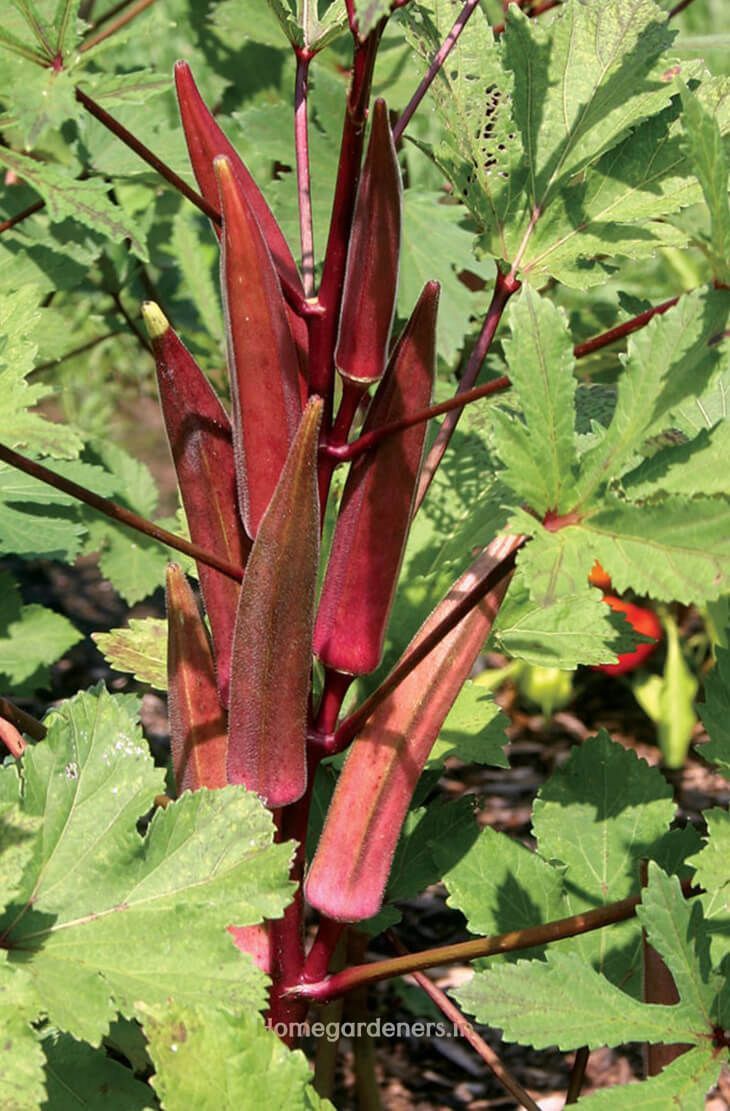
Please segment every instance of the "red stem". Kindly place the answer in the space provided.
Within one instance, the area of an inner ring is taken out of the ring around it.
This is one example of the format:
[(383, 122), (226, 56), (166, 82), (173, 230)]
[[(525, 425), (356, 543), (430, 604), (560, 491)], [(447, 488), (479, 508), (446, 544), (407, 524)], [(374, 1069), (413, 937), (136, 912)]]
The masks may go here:
[[(540, 1111), (539, 1106), (506, 1068), (495, 1051), (487, 1044), (448, 996), (421, 971), (412, 973), (412, 978), (482, 1059), (498, 1081), (517, 1101), (520, 1106), (532, 1111)], [(387, 935), (396, 951), (402, 956), (410, 955), (393, 932), (389, 930)]]
[[(82, 53), (91, 49), (114, 34), (153, 4), (156, 0), (138, 0), (131, 7), (101, 31), (92, 35), (81, 44), (78, 51)], [(114, 13), (127, 5), (118, 5), (98, 21), (98, 23), (105, 22)]]
[(524, 543), (524, 538), (508, 556), (495, 565), (490, 573), (467, 592), (453, 608), (409, 654), (401, 659), (376, 690), (344, 721), (335, 734), (333, 752), (342, 751), (354, 738), (378, 706), (473, 608), (508, 575), (514, 570), (517, 553)]
[(681, 0), (669, 11), (667, 18), (669, 20), (684, 11), (694, 0)]
[(314, 250), (311, 193), (307, 103), (309, 66), (312, 56), (309, 52), (296, 49), (296, 71), (294, 105), (294, 122), (298, 202), (302, 264), (301, 269), (302, 279), (305, 296), (309, 298), (314, 296)]
[(45, 206), (45, 201), (38, 200), (14, 216), (0, 223), (0, 233), (4, 232), (12, 228), (41, 209)]
[(243, 569), (233, 565), (184, 538), (158, 526), (149, 520), (102, 496), (50, 470), (41, 464), (22, 455), (0, 443), (0, 460), (82, 502), (116, 522), (132, 528), (173, 549), (204, 563), (228, 577), (240, 582), (243, 576)]
[[(359, 986), (413, 973), (449, 963), (462, 963), (507, 952), (516, 952), (587, 933), (634, 917), (642, 897), (638, 894), (593, 910), (540, 925), (489, 937), (438, 947), (399, 957), (358, 965), (326, 977), (317, 983), (302, 984), (292, 990), (292, 994), (320, 1003), (342, 996)], [(681, 882), (685, 897), (698, 895), (703, 891), (689, 880)]]
[(427, 71), (397, 122), (392, 130), (393, 139), (396, 144), (401, 138), (405, 129), (452, 50), (473, 12), (479, 4), (479, 0), (467, 0), (441, 46), (435, 55)]
[[(543, 2), (535, 5), (528, 11), (529, 18), (535, 18), (556, 7), (561, 6), (562, 0), (543, 0)], [(504, 33), (506, 25), (502, 22), (493, 26), (493, 35), (498, 36)]]
[[(460, 381), (456, 396), (465, 393), (473, 387), (489, 349), (506, 306), (510, 298), (520, 287), (521, 282), (511, 275), (504, 276), (498, 268), (492, 299), (479, 336)], [(420, 476), (414, 512), (420, 507), (461, 416), (460, 407), (446, 416), (435, 440), (425, 459)]]
[(644, 327), (653, 317), (663, 314), (679, 302), (679, 296), (675, 296), (653, 307), (591, 339), (574, 347), (574, 356), (580, 359), (602, 348), (620, 340)]

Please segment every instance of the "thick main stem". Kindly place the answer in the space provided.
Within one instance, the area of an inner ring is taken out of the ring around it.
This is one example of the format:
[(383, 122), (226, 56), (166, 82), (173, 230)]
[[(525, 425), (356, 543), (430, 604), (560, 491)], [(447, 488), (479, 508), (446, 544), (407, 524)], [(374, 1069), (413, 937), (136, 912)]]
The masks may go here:
[(310, 299), (314, 294), (314, 249), (311, 192), (307, 100), (309, 67), (312, 55), (308, 52), (300, 49), (296, 51), (296, 70), (294, 108), (294, 121), (296, 164), (301, 252), (301, 274), (305, 296)]
[(161, 527), (149, 520), (55, 472), (0, 443), (0, 460), (87, 505), (114, 521), (129, 527), (220, 572), (228, 577), (240, 582), (243, 576), (243, 569), (227, 562), (216, 555), (201, 548), (192, 542)]
[[(521, 283), (512, 275), (503, 275), (498, 268), (492, 299), (479, 336), (460, 381), (456, 396), (465, 393), (473, 387), (489, 349), (509, 299), (520, 287)], [(460, 418), (461, 409), (456, 409), (445, 417), (438, 434), (424, 462), (421, 473), (415, 503), (415, 511), (420, 507)]]
[[(642, 895), (635, 895), (593, 910), (540, 925), (497, 935), (430, 949), (415, 953), (356, 966), (330, 976), (317, 983), (299, 985), (292, 993), (319, 1003), (326, 1002), (345, 994), (358, 986), (406, 975), (449, 963), (464, 962), (508, 952), (516, 952), (587, 933), (634, 917)], [(685, 896), (695, 896), (703, 891), (688, 879), (681, 883)]]

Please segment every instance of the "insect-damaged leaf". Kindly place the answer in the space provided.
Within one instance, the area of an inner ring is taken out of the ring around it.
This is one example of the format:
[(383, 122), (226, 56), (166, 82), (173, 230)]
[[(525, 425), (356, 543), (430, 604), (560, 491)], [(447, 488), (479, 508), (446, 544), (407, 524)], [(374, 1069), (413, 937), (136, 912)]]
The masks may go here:
[(201, 787), (218, 788), (226, 785), (226, 754), (227, 742), (225, 712), (218, 697), (212, 653), (207, 633), (194, 596), (182, 570), (175, 564), (170, 564), (167, 571), (166, 588), (168, 623), (168, 701), (174, 777), (178, 792)]
[[(507, 586), (506, 576), (469, 612), (376, 708), (353, 744), (336, 788), (306, 883), (308, 902), (333, 919), (358, 922), (379, 912), (391, 864), (402, 825), (419, 778), (439, 732), (484, 643)], [(477, 559), (428, 618), (406, 651), (406, 657), (462, 599), (520, 544), (520, 537), (495, 540)]]
[(226, 326), (233, 411), (233, 439), (241, 510), (248, 535), (254, 537), (276, 486), (301, 413), (301, 399), (298, 358), (287, 318), (285, 305), (272, 260), (258, 222), (227, 158), (219, 157), (215, 159), (223, 217), (221, 280)]
[(314, 397), (306, 408), (271, 503), (261, 523), (244, 576), (234, 634), (228, 763), (229, 782), (242, 783), (265, 799), (271, 809), (286, 805), (301, 797), (306, 787), (306, 720), (311, 671), (313, 618), (319, 545), (319, 503), (317, 487), (317, 447), (323, 401)]
[[(326, 666), (352, 674), (365, 674), (377, 668), (382, 655), (384, 638), (410, 521), (414, 491), (422, 457), (426, 421), (385, 439), (377, 448), (354, 462), (346, 483), (315, 627), (315, 652)], [(433, 281), (426, 285), (394, 352), (389, 367), (375, 395), (363, 429), (363, 434), (415, 413), (429, 404), (435, 365), (435, 336), (439, 286)]]
[[(225, 558), (232, 564), (244, 567), (251, 543), (244, 532), (237, 508), (235, 469), (230, 421), (215, 393), (198, 365), (179, 339), (157, 305), (148, 301), (141, 309), (153, 347), (162, 412), (192, 540), (200, 546)], [(224, 706), (228, 701), (232, 636), (239, 591), (238, 583), (203, 563), (197, 563), (205, 607), (211, 624), (219, 689)]]

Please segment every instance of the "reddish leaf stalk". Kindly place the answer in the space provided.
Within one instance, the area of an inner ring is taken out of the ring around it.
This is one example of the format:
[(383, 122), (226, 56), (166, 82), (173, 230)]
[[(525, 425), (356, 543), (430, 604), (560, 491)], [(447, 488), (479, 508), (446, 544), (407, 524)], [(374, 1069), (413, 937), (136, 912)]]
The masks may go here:
[(212, 220), (220, 222), (220, 217), (217, 211), (176, 173), (125, 127), (82, 90), (78, 86), (75, 90), (75, 97), (82, 106), (107, 129), (114, 134), (201, 211)]
[(584, 1081), (587, 1067), (590, 1055), (590, 1050), (585, 1046), (577, 1049), (570, 1076), (568, 1089), (565, 1102), (566, 1106), (578, 1102)]
[(574, 357), (582, 358), (606, 346), (619, 341), (644, 327), (651, 320), (656, 316), (663, 314), (679, 302), (680, 297), (676, 296), (646, 310), (632, 318), (574, 347)]
[(14, 216), (0, 222), (0, 234), (11, 229), (40, 210), (45, 206), (45, 201), (38, 200)]
[[(620, 901), (602, 906), (592, 910), (537, 926), (493, 936), (433, 948), (416, 953), (355, 966), (324, 978), (317, 983), (301, 984), (291, 990), (291, 994), (319, 1003), (324, 1003), (346, 994), (360, 985), (373, 983), (452, 963), (462, 963), (507, 952), (516, 952), (587, 933), (634, 917), (642, 896), (632, 895)], [(681, 886), (686, 897), (693, 897), (703, 890), (686, 879)]]
[(427, 71), (397, 122), (393, 128), (393, 140), (396, 144), (401, 138), (408, 124), (449, 55), (457, 43), (458, 39), (472, 14), (479, 5), (479, 0), (467, 0), (441, 46), (435, 55)]
[(224, 574), (239, 583), (243, 576), (243, 568), (232, 564), (213, 553), (205, 550), (188, 540), (156, 525), (147, 519), (104, 497), (50, 470), (41, 464), (18, 453), (4, 445), (0, 444), (0, 460), (88, 505), (112, 520), (129, 527)]
[(310, 169), (307, 102), (308, 88), (308, 74), (312, 55), (308, 52), (296, 49), (296, 72), (294, 102), (294, 123), (298, 201), (301, 249), (301, 268), (303, 289), (305, 297), (310, 298), (314, 296), (314, 253)]
[[(79, 48), (80, 53), (86, 52), (113, 35), (143, 12), (155, 2), (155, 0), (139, 0), (125, 11), (116, 19), (101, 31), (93, 34), (82, 43)], [(127, 5), (117, 5), (112, 11), (102, 18), (98, 23), (105, 22), (114, 13), (119, 11)]]
[[(506, 1068), (495, 1051), (487, 1044), (448, 996), (420, 970), (411, 974), (416, 983), (475, 1051), (484, 1062), (500, 1084), (515, 1098), (520, 1106), (532, 1111), (540, 1111), (539, 1106)], [(387, 936), (400, 956), (410, 955), (393, 931), (389, 930)]]
[[(520, 288), (521, 282), (511, 275), (504, 275), (498, 268), (492, 298), (479, 337), (460, 380), (456, 396), (465, 393), (473, 387), (490, 347), (509, 299)], [(456, 409), (445, 417), (438, 434), (426, 458), (421, 474), (416, 500), (416, 510), (420, 507), (442, 458), (448, 446), (461, 414), (460, 410)]]
[[(543, 0), (543, 2), (536, 4), (530, 8), (528, 14), (529, 18), (535, 18), (557, 7), (561, 6), (563, 0)], [(492, 30), (495, 36), (503, 34), (505, 30), (505, 23), (502, 22), (493, 26)]]
[(43, 740), (47, 733), (46, 727), (39, 721), (4, 697), (0, 697), (0, 716), (12, 723), (19, 730), (27, 734), (37, 741)]

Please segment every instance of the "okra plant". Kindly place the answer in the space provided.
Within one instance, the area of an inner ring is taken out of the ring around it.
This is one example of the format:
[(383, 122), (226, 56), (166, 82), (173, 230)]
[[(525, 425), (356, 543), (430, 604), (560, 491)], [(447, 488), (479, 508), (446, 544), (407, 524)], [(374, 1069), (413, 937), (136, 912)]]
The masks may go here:
[[(698, 712), (711, 739), (697, 751), (722, 775), (730, 775), (728, 388), (730, 82), (708, 29), (723, 13), (708, 0), (671, 6), (648, 0), (332, 0), (123, 3), (103, 11), (100, 0), (11, 0), (0, 19), (6, 219), (0, 224), (3, 414), (0, 453), (0, 552), (24, 559), (64, 560), (99, 551), (101, 571), (131, 605), (165, 582), (167, 619), (140, 617), (95, 639), (113, 666), (168, 694), (171, 768), (156, 767), (140, 732), (138, 698), (95, 686), (51, 707), (42, 722), (15, 704), (80, 634), (65, 617), (23, 601), (8, 565), (4, 581), (0, 737), (9, 751), (0, 776), (3, 870), (0, 924), (0, 1101), (5, 1108), (125, 1107), (332, 1107), (333, 1055), (319, 1054), (314, 1075), (300, 1045), (303, 1027), (366, 985), (410, 974), (451, 1028), (464, 1036), (519, 1106), (539, 1106), (469, 1023), (479, 1022), (526, 1046), (576, 1051), (568, 1098), (578, 1099), (589, 1050), (639, 1041), (646, 1047), (644, 1082), (582, 1098), (598, 1107), (701, 1107), (728, 1054), (729, 821), (725, 808), (707, 810), (699, 828), (679, 815), (666, 776), (602, 731), (577, 746), (536, 795), (529, 846), (479, 822), (470, 797), (445, 802), (435, 789), (446, 760), (507, 767), (505, 724), (482, 653), (502, 653), (519, 669), (601, 670), (607, 692), (635, 672), (637, 697), (659, 723), (665, 765), (680, 768), (694, 737), (696, 686), (676, 630), (679, 606), (704, 615), (710, 648)], [(175, 519), (161, 517), (150, 472), (107, 434), (116, 399), (148, 393), (153, 375), (181, 501)], [(407, 953), (398, 935), (399, 905), (440, 881), (474, 939)], [(472, 979), (448, 996), (425, 975), (428, 968), (480, 959)], [(53, 423), (37, 403), (51, 389), (69, 420)]]

